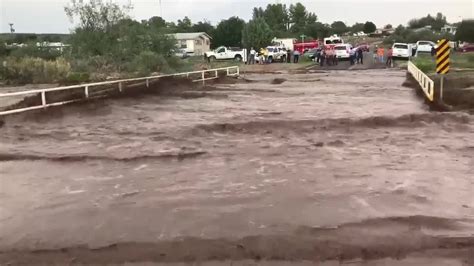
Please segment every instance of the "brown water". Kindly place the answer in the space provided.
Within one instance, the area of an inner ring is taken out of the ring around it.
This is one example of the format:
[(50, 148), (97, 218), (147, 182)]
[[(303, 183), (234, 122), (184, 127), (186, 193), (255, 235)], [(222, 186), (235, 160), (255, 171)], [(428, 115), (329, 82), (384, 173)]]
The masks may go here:
[[(285, 259), (383, 258), (424, 250), (474, 248), (474, 126), (472, 117), (462, 113), (430, 113), (411, 89), (400, 86), (405, 81), (405, 71), (369, 70), (302, 74), (255, 74), (244, 76), (249, 82), (214, 85), (197, 94), (184, 85), (176, 90), (175, 96), (153, 95), (114, 99), (54, 109), (45, 112), (8, 117), (0, 131), (0, 250), (49, 249), (87, 245), (94, 248), (118, 244), (117, 250), (104, 249), (103, 262), (122, 262), (120, 253), (141, 261), (174, 261), (200, 259), (264, 258)], [(224, 248), (234, 241), (254, 252), (239, 256)], [(87, 262), (97, 262), (87, 250), (71, 250), (75, 258)], [(156, 258), (137, 252), (148, 249), (168, 250), (166, 256)], [(173, 247), (183, 237), (196, 237)], [(6, 251), (0, 258), (6, 260), (13, 256)], [(44, 257), (64, 256), (53, 252)], [(313, 255), (316, 246), (320, 255)]]

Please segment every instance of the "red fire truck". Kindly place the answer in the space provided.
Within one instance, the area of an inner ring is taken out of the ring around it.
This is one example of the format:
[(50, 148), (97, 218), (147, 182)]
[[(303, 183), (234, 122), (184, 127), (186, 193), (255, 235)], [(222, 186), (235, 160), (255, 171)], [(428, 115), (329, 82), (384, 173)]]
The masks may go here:
[(321, 45), (320, 44), (318, 40), (310, 40), (312, 41), (298, 42), (294, 42), (293, 47), (294, 47), (294, 51), (298, 51), (302, 54), (304, 54), (306, 51), (317, 48)]

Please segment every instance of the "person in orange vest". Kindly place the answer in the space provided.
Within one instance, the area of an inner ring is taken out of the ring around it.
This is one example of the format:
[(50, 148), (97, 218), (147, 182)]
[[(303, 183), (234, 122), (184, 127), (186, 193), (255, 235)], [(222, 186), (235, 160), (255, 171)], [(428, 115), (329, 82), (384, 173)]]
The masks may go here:
[(377, 53), (380, 61), (382, 64), (384, 61), (384, 54), (385, 52), (383, 47), (381, 47), (379, 48)]

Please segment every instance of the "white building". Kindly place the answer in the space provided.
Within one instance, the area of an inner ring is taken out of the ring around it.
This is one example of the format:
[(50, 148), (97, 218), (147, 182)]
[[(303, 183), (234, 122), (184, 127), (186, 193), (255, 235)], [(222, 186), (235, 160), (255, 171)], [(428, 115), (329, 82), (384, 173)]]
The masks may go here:
[(202, 55), (206, 52), (210, 51), (210, 44), (212, 39), (207, 33), (203, 32), (197, 32), (195, 33), (179, 33), (171, 34), (177, 41), (177, 47), (185, 52), (185, 53), (198, 56)]
[[(292, 38), (275, 38), (277, 37), (273, 38), (272, 43), (277, 46), (282, 46), (290, 50), (294, 50), (294, 44), (296, 41), (296, 39)], [(257, 49), (259, 48), (255, 47), (253, 48)]]
[(457, 27), (456, 26), (446, 25), (445, 26), (441, 28), (441, 32), (445, 32), (450, 33), (455, 35), (457, 30)]

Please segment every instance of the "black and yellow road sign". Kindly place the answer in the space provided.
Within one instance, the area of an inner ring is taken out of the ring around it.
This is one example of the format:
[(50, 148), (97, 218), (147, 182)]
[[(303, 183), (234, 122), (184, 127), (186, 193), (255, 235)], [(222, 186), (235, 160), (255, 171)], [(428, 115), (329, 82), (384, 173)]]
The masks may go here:
[(443, 39), (438, 42), (438, 46), (436, 50), (436, 57), (437, 57), (436, 61), (437, 65), (436, 68), (436, 72), (439, 74), (445, 74), (449, 72), (450, 62), (449, 55), (450, 57), (450, 48), (449, 41), (445, 39)]

